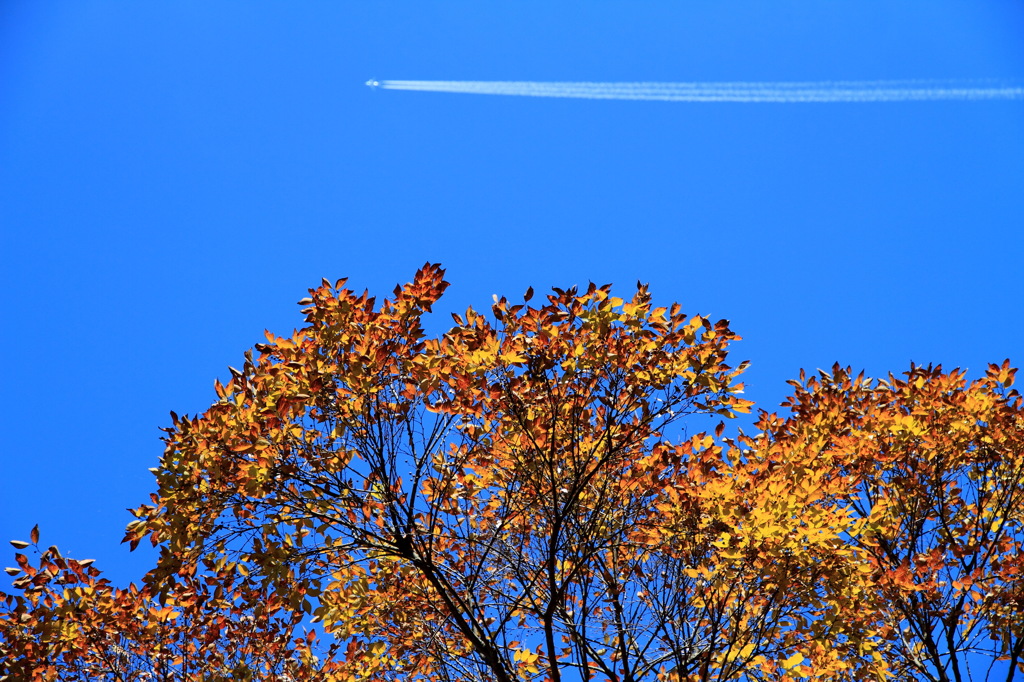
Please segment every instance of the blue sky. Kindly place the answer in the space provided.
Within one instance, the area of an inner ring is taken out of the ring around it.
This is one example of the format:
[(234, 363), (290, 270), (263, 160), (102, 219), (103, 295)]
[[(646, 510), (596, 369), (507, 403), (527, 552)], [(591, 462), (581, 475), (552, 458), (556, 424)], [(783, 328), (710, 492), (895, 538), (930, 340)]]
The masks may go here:
[(44, 540), (77, 557), (91, 557), (119, 584), (142, 575), (153, 555), (118, 545), (130, 508), (148, 497), (169, 411), (195, 413), (213, 400), (212, 382), (269, 328), (281, 334), (302, 323), (295, 302), (326, 275), (384, 294), (426, 261), (442, 262), (452, 283), (444, 311), (487, 306), (493, 293), (517, 296), (527, 289), (613, 281), (628, 292), (637, 279), (649, 282), (659, 302), (682, 301), (685, 311), (730, 319), (741, 336), (734, 359), (751, 359), (747, 395), (769, 410), (785, 396), (788, 377), (838, 361), (877, 374), (905, 371), (910, 361), (968, 367), (974, 376), (989, 362), (1023, 358), (1024, 101), (851, 104), (703, 104), (538, 99), (370, 90), (366, 79), (592, 81), (767, 81), (988, 78), (1024, 83), (1024, 6), (1017, 2), (726, 2), (153, 3), (9, 1), (0, 6), (0, 314), (6, 350), (0, 430), (0, 538), (24, 538), (38, 521)]

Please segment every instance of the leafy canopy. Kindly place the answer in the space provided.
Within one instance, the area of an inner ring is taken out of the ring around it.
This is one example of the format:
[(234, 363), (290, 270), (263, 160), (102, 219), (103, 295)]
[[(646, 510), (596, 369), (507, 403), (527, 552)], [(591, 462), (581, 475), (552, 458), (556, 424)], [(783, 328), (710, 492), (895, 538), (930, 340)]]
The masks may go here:
[(140, 587), (114, 588), (90, 565), (38, 547), (38, 530), (31, 537), (39, 562), (18, 553), (14, 595), (2, 595), (0, 652), (15, 679), (542, 680), (718, 680), (1011, 679), (1023, 666), (1024, 419), (1008, 361), (969, 385), (962, 372), (912, 366), (905, 378), (873, 382), (839, 367), (795, 383), (789, 416), (761, 413), (755, 435), (687, 434), (686, 417), (700, 413), (730, 418), (751, 408), (726, 354), (735, 336), (727, 322), (683, 314), (679, 305), (656, 307), (642, 284), (627, 301), (607, 286), (552, 291), (538, 306), (496, 298), (489, 317), (468, 309), (444, 335), (427, 336), (423, 321), (447, 286), (440, 267), (428, 264), (381, 302), (326, 280), (303, 301), (306, 325), (286, 338), (267, 333), (201, 416), (172, 416), (151, 502), (138, 508), (124, 538), (133, 548), (148, 538), (161, 556)]

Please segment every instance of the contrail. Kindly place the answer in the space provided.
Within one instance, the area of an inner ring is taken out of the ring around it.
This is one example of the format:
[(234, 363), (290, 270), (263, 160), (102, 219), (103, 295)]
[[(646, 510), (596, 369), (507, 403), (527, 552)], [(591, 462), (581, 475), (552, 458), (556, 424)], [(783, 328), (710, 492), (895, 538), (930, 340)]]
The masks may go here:
[(755, 102), (769, 103), (834, 102), (892, 102), (948, 100), (1001, 100), (1024, 99), (1024, 87), (983, 81), (928, 80), (783, 82), (579, 82), (371, 80), (366, 83), (372, 88), (485, 95), (502, 95), (536, 97), (691, 102)]

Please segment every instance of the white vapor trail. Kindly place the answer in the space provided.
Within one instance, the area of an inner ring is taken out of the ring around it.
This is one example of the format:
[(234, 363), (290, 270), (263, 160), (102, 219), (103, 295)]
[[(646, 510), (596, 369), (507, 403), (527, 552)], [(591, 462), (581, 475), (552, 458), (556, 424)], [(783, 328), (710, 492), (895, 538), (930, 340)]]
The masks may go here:
[(372, 80), (366, 84), (384, 89), (488, 95), (624, 100), (643, 100), (689, 102), (765, 102), (788, 103), (811, 102), (889, 102), (943, 100), (997, 100), (1024, 99), (1024, 87), (981, 81), (842, 81), (796, 82), (577, 82)]

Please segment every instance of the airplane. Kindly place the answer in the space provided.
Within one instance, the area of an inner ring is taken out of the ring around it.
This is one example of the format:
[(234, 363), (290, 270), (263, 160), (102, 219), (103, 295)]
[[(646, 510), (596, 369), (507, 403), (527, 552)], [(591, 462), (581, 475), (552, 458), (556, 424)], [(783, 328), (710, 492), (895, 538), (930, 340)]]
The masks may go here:
[(380, 85), (379, 81), (375, 79), (369, 79), (365, 84), (369, 87), (375, 89)]

